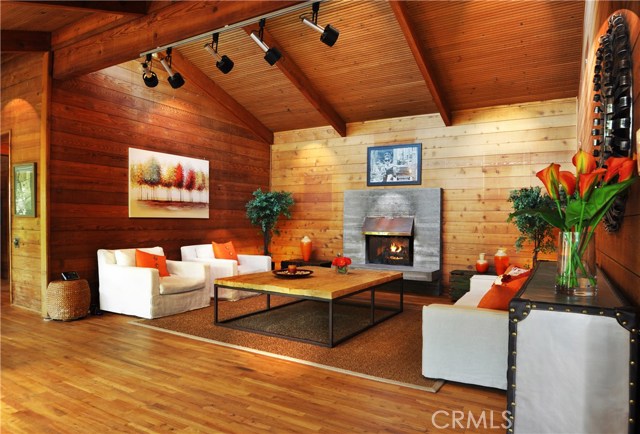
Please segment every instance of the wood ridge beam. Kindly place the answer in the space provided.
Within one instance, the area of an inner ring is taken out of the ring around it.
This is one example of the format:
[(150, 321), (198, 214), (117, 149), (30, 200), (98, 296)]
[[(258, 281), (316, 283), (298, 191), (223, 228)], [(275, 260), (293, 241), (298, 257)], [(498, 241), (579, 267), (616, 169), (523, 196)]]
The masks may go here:
[(285, 1), (183, 1), (172, 3), (158, 10), (95, 35), (77, 41), (54, 51), (53, 79), (66, 79), (86, 74), (138, 58), (141, 53), (220, 28), (231, 23), (236, 23), (282, 9), (300, 2), (287, 0)]
[(419, 39), (415, 30), (410, 20), (410, 15), (407, 8), (406, 2), (390, 0), (388, 2), (404, 35), (418, 67), (425, 81), (445, 125), (452, 126), (452, 118), (451, 111), (446, 102), (429, 66)]
[(12, 30), (0, 30), (0, 36), (1, 52), (47, 52), (51, 50), (51, 34), (47, 32), (13, 30)]
[(192, 83), (204, 92), (204, 93), (226, 109), (255, 134), (270, 145), (274, 143), (274, 133), (269, 129), (244, 107), (227, 93), (201, 70), (186, 58), (178, 49), (174, 49), (172, 53), (172, 62), (176, 69), (184, 76), (186, 81)]
[(149, 2), (145, 1), (44, 1), (27, 1), (23, 3), (45, 7), (54, 8), (62, 10), (68, 10), (92, 12), (103, 13), (110, 13), (128, 15), (134, 15), (141, 16), (147, 13)]
[[(283, 57), (275, 64), (279, 69), (314, 107), (342, 137), (346, 137), (347, 133), (346, 123), (329, 102), (324, 98), (322, 94), (315, 89), (312, 83), (295, 62), (280, 46), (273, 36), (272, 36), (265, 27), (263, 31), (263, 41), (270, 47), (277, 47)], [(250, 35), (253, 30), (257, 30), (252, 26), (245, 26), (244, 29), (246, 33)]]

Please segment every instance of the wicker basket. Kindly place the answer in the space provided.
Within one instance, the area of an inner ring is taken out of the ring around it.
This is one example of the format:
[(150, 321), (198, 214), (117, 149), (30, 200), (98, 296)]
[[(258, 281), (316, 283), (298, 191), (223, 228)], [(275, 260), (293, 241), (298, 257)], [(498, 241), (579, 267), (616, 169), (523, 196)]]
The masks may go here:
[(70, 320), (82, 318), (88, 315), (90, 306), (91, 292), (87, 281), (83, 279), (78, 280), (62, 281), (54, 281), (50, 282), (47, 289), (46, 300), (47, 311), (50, 318), (57, 320)]

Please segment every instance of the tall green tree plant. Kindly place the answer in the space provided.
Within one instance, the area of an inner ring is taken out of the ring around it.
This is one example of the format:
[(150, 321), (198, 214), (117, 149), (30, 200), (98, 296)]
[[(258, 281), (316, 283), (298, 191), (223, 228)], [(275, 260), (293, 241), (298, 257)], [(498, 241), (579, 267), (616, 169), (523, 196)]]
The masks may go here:
[[(515, 225), (521, 234), (517, 239), (515, 243), (516, 250), (519, 251), (523, 248), (525, 242), (529, 242), (533, 244), (533, 266), (537, 265), (538, 253), (549, 253), (555, 251), (556, 247), (556, 242), (553, 231), (553, 226), (540, 216), (521, 214), (523, 215), (509, 216), (508, 221), (513, 221)], [(526, 209), (551, 210), (555, 210), (555, 202), (547, 195), (541, 195), (541, 188), (536, 186), (511, 191), (508, 200), (512, 205), (514, 211), (518, 211)]]
[(294, 205), (294, 201), (290, 192), (280, 191), (264, 192), (260, 189), (256, 189), (253, 193), (254, 198), (246, 204), (247, 214), (251, 224), (259, 227), (263, 234), (264, 242), (264, 255), (270, 255), (269, 248), (271, 240), (274, 234), (279, 236), (279, 230), (275, 227), (281, 214), (287, 218), (291, 218), (290, 208)]

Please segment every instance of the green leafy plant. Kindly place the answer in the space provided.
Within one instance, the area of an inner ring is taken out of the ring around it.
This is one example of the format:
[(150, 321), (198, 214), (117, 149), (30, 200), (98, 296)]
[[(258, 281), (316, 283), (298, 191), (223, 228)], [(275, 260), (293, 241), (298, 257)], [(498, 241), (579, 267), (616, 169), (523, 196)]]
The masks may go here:
[[(532, 260), (534, 267), (537, 262), (538, 253), (549, 253), (555, 251), (556, 243), (553, 231), (553, 226), (539, 215), (520, 214), (516, 215), (509, 215), (508, 221), (513, 222), (521, 234), (516, 240), (515, 245), (517, 251), (520, 251), (524, 246), (525, 241), (533, 244), (533, 256)], [(547, 210), (555, 210), (556, 204), (549, 196), (541, 194), (541, 187), (527, 187), (511, 191), (508, 200), (512, 205), (515, 212), (528, 209)]]
[(279, 230), (275, 227), (281, 214), (287, 218), (291, 218), (290, 208), (294, 205), (294, 200), (290, 192), (281, 191), (263, 192), (260, 188), (253, 192), (254, 198), (246, 204), (247, 212), (246, 214), (249, 219), (251, 224), (259, 227), (263, 235), (264, 243), (264, 255), (270, 255), (269, 250), (269, 245), (274, 234), (279, 236)]

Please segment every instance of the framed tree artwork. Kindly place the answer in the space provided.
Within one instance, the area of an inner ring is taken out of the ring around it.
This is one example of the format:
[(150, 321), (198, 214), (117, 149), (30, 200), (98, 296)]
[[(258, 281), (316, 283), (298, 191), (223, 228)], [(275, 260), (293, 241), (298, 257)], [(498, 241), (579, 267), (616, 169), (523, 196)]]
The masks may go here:
[(421, 185), (421, 144), (404, 144), (402, 145), (394, 145), (369, 147), (367, 155), (367, 186), (410, 185)]
[(182, 218), (209, 218), (209, 161), (181, 156), (133, 148), (129, 148), (129, 217)]
[(26, 163), (24, 164), (18, 164), (13, 166), (13, 204), (15, 216), (36, 217), (36, 202), (35, 163)]

